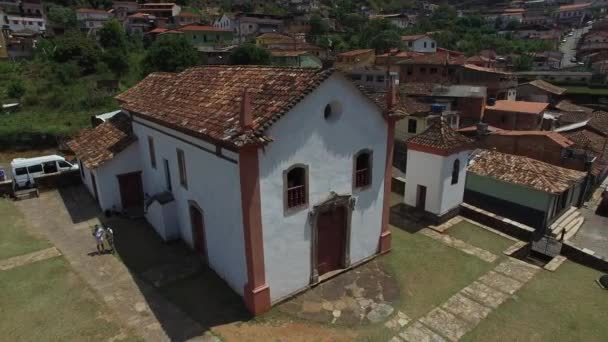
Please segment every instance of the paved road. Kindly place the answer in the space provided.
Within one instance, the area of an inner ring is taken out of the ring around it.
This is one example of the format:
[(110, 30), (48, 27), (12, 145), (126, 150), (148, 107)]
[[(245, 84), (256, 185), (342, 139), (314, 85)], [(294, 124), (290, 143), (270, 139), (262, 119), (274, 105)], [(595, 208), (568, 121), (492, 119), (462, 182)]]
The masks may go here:
[(590, 25), (582, 28), (576, 29), (575, 28), (574, 33), (571, 37), (566, 36), (566, 42), (560, 44), (560, 50), (563, 54), (562, 64), (561, 67), (566, 68), (576, 66), (576, 63), (573, 63), (570, 61), (572, 57), (575, 57), (576, 53), (576, 48), (579, 40), (585, 32), (586, 33), (590, 28)]
[(608, 217), (600, 216), (595, 213), (597, 208), (601, 201), (601, 194), (604, 189), (608, 188), (608, 178), (595, 192), (591, 199), (588, 203), (586, 208), (580, 208), (581, 214), (585, 217), (585, 221), (580, 230), (571, 241), (575, 243), (576, 245), (590, 249), (596, 252), (596, 254), (608, 259)]

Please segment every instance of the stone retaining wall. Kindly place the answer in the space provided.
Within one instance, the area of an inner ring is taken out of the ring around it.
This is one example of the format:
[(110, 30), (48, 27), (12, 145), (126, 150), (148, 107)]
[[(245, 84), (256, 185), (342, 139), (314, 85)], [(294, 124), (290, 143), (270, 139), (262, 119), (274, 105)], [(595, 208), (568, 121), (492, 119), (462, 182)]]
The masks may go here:
[(531, 240), (535, 230), (531, 227), (514, 221), (465, 203), (460, 205), (460, 215), (490, 227), (508, 235), (512, 236), (520, 240), (527, 241)]
[(562, 246), (561, 254), (565, 256), (569, 259), (573, 261), (608, 274), (608, 260), (598, 255), (596, 255), (594, 251), (586, 248), (579, 247), (571, 242), (565, 242)]

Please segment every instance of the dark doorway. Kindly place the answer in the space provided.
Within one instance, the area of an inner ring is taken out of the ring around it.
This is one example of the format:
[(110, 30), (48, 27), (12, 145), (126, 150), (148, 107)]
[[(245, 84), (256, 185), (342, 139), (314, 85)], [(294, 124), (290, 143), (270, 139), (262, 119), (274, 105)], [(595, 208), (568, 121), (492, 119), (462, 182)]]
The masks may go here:
[(317, 250), (317, 270), (319, 275), (335, 270), (343, 268), (343, 264), (346, 239), (346, 208), (343, 206), (338, 206), (329, 210), (319, 213), (317, 224), (318, 231)]
[(427, 187), (425, 186), (419, 185), (418, 184), (417, 189), (416, 208), (424, 211), (426, 206), (426, 197)]
[(204, 217), (201, 209), (191, 203), (190, 208), (190, 214), (192, 230), (192, 233), (195, 251), (199, 254), (204, 263), (207, 263), (207, 253), (205, 236), (204, 221)]
[(122, 208), (124, 209), (143, 206), (143, 189), (141, 176), (141, 172), (135, 172), (131, 173), (118, 175), (119, 186), (121, 198)]

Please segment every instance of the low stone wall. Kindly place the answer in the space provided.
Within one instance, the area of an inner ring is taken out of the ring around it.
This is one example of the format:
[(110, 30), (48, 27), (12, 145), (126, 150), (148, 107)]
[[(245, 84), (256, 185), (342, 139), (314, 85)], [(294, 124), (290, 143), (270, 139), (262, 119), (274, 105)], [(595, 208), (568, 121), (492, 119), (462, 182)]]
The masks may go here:
[(466, 203), (460, 205), (460, 215), (482, 224), (493, 228), (494, 229), (523, 241), (530, 241), (534, 233), (534, 228), (528, 226), (503, 217), (476, 207)]
[(596, 255), (594, 251), (589, 249), (580, 247), (571, 242), (565, 242), (562, 246), (561, 254), (565, 256), (569, 259), (573, 261), (608, 274), (608, 260), (598, 255)]
[(6, 181), (0, 182), (0, 197), (13, 195), (12, 194), (12, 182), (13, 181), (10, 180)]

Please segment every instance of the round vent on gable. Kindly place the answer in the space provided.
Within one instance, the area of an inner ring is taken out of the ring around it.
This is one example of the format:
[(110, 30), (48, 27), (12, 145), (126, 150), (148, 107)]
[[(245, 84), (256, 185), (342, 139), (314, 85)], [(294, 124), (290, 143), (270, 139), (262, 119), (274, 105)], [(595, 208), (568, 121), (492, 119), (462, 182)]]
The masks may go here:
[(337, 121), (341, 115), (342, 113), (342, 104), (336, 101), (333, 101), (331, 102), (325, 106), (324, 111), (324, 116), (325, 120), (332, 122)]

